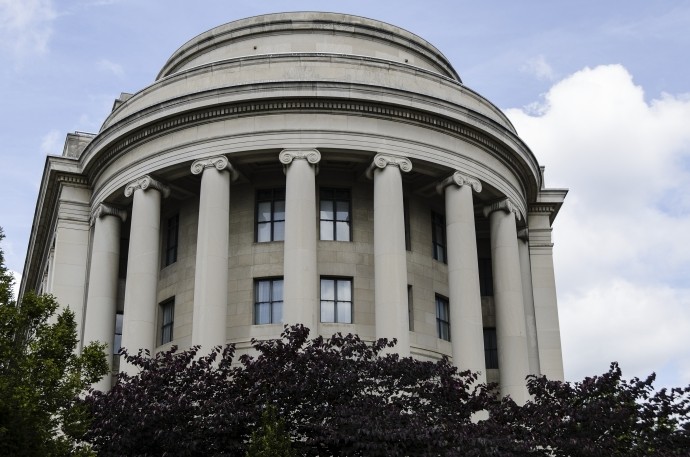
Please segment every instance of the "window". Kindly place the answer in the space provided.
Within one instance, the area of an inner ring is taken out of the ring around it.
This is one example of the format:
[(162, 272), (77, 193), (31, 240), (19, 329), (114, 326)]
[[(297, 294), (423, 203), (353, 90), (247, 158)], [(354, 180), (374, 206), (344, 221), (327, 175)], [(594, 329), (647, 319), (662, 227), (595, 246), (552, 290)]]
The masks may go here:
[(352, 323), (352, 279), (346, 278), (322, 278), (320, 283), (321, 293), (321, 322)]
[(484, 328), (483, 331), (484, 341), (485, 361), (486, 369), (498, 369), (497, 343), (496, 328)]
[(171, 342), (173, 339), (174, 310), (175, 302), (174, 297), (160, 304), (161, 323), (160, 342), (161, 345)]
[(404, 198), (403, 201), (404, 220), (405, 240), (405, 247), (407, 251), (411, 251), (411, 231), (409, 209), (409, 202), (407, 198)]
[(113, 354), (118, 355), (121, 348), (122, 333), (123, 323), (123, 313), (121, 312), (116, 313), (115, 330), (113, 348)]
[(351, 215), (350, 192), (348, 189), (342, 189), (324, 188), (320, 190), (320, 240), (351, 241)]
[(262, 242), (279, 241), (284, 240), (285, 210), (285, 189), (269, 189), (267, 190), (258, 190), (256, 200), (256, 242)]
[(432, 212), (432, 232), (433, 254), (434, 259), (444, 263), (447, 263), (446, 246), (446, 225), (444, 216), (436, 212)]
[(263, 279), (255, 281), (254, 325), (281, 323), (283, 318), (282, 314), (283, 308), (283, 278), (276, 278), (274, 279)]
[(409, 331), (414, 331), (414, 320), (413, 301), (412, 285), (407, 285), (408, 308), (408, 313)]
[(167, 226), (165, 250), (165, 267), (177, 261), (178, 245), (179, 215), (179, 213), (167, 219)]
[(436, 295), (436, 312), (437, 330), (438, 338), (448, 341), (452, 340), (451, 339), (450, 328), (449, 304), (448, 299), (439, 295)]
[(492, 267), (492, 263), (490, 258), (479, 258), (478, 263), (480, 286), (480, 296), (493, 296), (493, 282)]

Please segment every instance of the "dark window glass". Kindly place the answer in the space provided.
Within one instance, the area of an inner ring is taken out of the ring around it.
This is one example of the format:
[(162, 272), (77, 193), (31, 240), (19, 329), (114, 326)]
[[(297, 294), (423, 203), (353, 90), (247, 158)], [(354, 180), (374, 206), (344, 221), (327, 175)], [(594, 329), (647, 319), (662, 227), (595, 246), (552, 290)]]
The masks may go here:
[(352, 280), (348, 278), (321, 278), (320, 284), (321, 296), (321, 322), (352, 323)]
[(285, 210), (285, 189), (269, 189), (267, 190), (260, 190), (257, 192), (256, 207), (256, 242), (262, 242), (279, 241), (284, 240)]
[(409, 206), (409, 202), (405, 197), (403, 200), (404, 218), (405, 240), (405, 246), (407, 251), (411, 251), (411, 230), (410, 223)]
[(497, 343), (496, 328), (484, 328), (483, 331), (484, 340), (485, 360), (485, 364), (487, 369), (497, 369), (498, 367)]
[(414, 320), (413, 299), (412, 286), (408, 284), (407, 288), (408, 304), (408, 313), (409, 331), (414, 331)]
[(122, 331), (123, 323), (123, 313), (119, 311), (116, 315), (115, 330), (113, 348), (113, 354), (116, 355), (118, 354), (121, 348)]
[(451, 341), (450, 327), (449, 304), (448, 299), (439, 295), (436, 295), (436, 310), (437, 332), (439, 338), (447, 341)]
[(493, 282), (492, 267), (492, 263), (490, 258), (479, 258), (478, 261), (479, 272), (480, 286), (480, 292), (481, 296), (493, 296)]
[(167, 219), (167, 225), (165, 255), (165, 267), (177, 261), (178, 248), (179, 214), (177, 214)]
[(174, 309), (175, 302), (173, 297), (172, 299), (167, 300), (160, 305), (161, 319), (161, 335), (160, 344), (165, 344), (173, 340)]
[(322, 188), (320, 191), (319, 214), (320, 224), (320, 240), (351, 241), (351, 214), (350, 191), (345, 189)]
[(283, 298), (283, 278), (277, 278), (275, 279), (264, 279), (255, 281), (254, 318), (254, 324), (273, 324), (282, 322)]
[(444, 216), (436, 212), (432, 212), (432, 232), (433, 254), (433, 258), (441, 262), (447, 263), (446, 246), (446, 225)]

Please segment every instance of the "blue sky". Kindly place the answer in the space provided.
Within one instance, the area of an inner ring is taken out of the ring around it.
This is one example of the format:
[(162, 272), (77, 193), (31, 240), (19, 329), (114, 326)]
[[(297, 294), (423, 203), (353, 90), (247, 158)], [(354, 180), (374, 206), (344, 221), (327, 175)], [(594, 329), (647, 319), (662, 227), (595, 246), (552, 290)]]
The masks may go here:
[(119, 92), (135, 92), (150, 84), (171, 53), (190, 38), (222, 23), (249, 16), (279, 11), (320, 10), (362, 15), (397, 25), (425, 38), (442, 51), (460, 74), (464, 83), (503, 108), (546, 169), (547, 185), (572, 189), (554, 227), (555, 258), (566, 376), (570, 381), (605, 371), (610, 361), (620, 361), (625, 376), (641, 376), (657, 371), (660, 385), (690, 384), (690, 99), (690, 3), (679, 1), (495, 1), (491, 2), (374, 0), (327, 1), (223, 0), (0, 0), (0, 195), (0, 223), (7, 237), (3, 244), (8, 268), (21, 273), (46, 154), (60, 154), (67, 131), (97, 132)]

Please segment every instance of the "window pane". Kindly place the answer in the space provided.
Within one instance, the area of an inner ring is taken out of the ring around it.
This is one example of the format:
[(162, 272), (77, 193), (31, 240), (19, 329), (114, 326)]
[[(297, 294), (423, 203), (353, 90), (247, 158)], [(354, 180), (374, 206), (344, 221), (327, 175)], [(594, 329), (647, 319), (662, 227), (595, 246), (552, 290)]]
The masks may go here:
[(351, 296), (351, 281), (347, 280), (337, 280), (337, 295), (338, 301), (352, 301)]
[(270, 323), (270, 303), (257, 303), (255, 306), (255, 324), (266, 324)]
[(325, 200), (320, 200), (320, 219), (325, 220), (334, 220), (333, 205), (333, 201)]
[(337, 322), (344, 323), (352, 323), (352, 314), (351, 303), (347, 302), (338, 302), (337, 307), (338, 316), (337, 317)]
[(113, 354), (118, 354), (121, 347), (121, 343), (122, 335), (120, 334), (115, 334), (113, 349)]
[(123, 314), (121, 313), (116, 314), (115, 334), (122, 334), (123, 322)]
[(336, 201), (336, 216), (337, 220), (344, 221), (348, 221), (350, 217), (349, 206), (349, 202), (338, 201), (337, 203)]
[(173, 320), (173, 307), (170, 303), (164, 306), (163, 322), (164, 324), (168, 324), (172, 322)]
[(167, 326), (163, 328), (162, 335), (162, 344), (168, 343), (168, 342), (172, 341), (172, 334), (171, 336), (172, 331), (172, 327), (171, 326)]
[(284, 222), (275, 222), (274, 225), (274, 230), (273, 241), (279, 241), (284, 240)]
[(271, 202), (260, 202), (257, 206), (257, 220), (260, 222), (266, 222), (271, 220)]
[(336, 240), (343, 241), (349, 241), (350, 239), (349, 222), (336, 222)]
[(335, 300), (335, 283), (334, 285), (335, 280), (331, 279), (321, 279), (321, 300), (328, 300), (332, 301)]
[(321, 301), (321, 322), (334, 322), (334, 302), (330, 301)]
[(270, 281), (258, 281), (256, 284), (256, 302), (268, 302), (270, 299)]
[(264, 242), (271, 241), (271, 231), (270, 233), (271, 225), (271, 222), (257, 223), (257, 242)]
[(273, 219), (276, 220), (284, 220), (285, 218), (285, 201), (275, 201), (274, 204), (274, 215)]
[(333, 240), (333, 222), (325, 221), (321, 221), (320, 224), (320, 239), (323, 240)]
[(273, 303), (272, 312), (272, 323), (282, 323), (283, 319), (282, 314), (283, 306), (283, 302), (281, 301), (279, 302), (275, 302)]
[(272, 297), (272, 301), (282, 301), (283, 299), (283, 280), (274, 280), (273, 283)]

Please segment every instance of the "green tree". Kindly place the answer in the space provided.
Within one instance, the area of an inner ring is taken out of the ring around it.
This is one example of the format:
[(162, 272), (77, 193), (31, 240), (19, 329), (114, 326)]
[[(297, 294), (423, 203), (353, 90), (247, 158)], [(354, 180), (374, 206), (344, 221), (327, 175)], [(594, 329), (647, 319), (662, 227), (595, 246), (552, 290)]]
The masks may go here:
[[(67, 308), (54, 317), (59, 305), (52, 296), (26, 293), (19, 304), (12, 297), (13, 277), (5, 266), (3, 252), (0, 248), (0, 455), (15, 456), (39, 456), (86, 455), (90, 453), (88, 448), (71, 440), (69, 435), (87, 427), (88, 423), (85, 409), (77, 403), (77, 396), (91, 384), (106, 374), (107, 366), (102, 344), (92, 343), (84, 347), (81, 355), (76, 355), (77, 338), (74, 314)], [(4, 236), (0, 230), (0, 242)]]
[(245, 457), (290, 457), (294, 456), (289, 435), (285, 429), (285, 424), (283, 419), (277, 417), (276, 407), (270, 406), (263, 411), (261, 418), (260, 427), (252, 433), (248, 451)]

